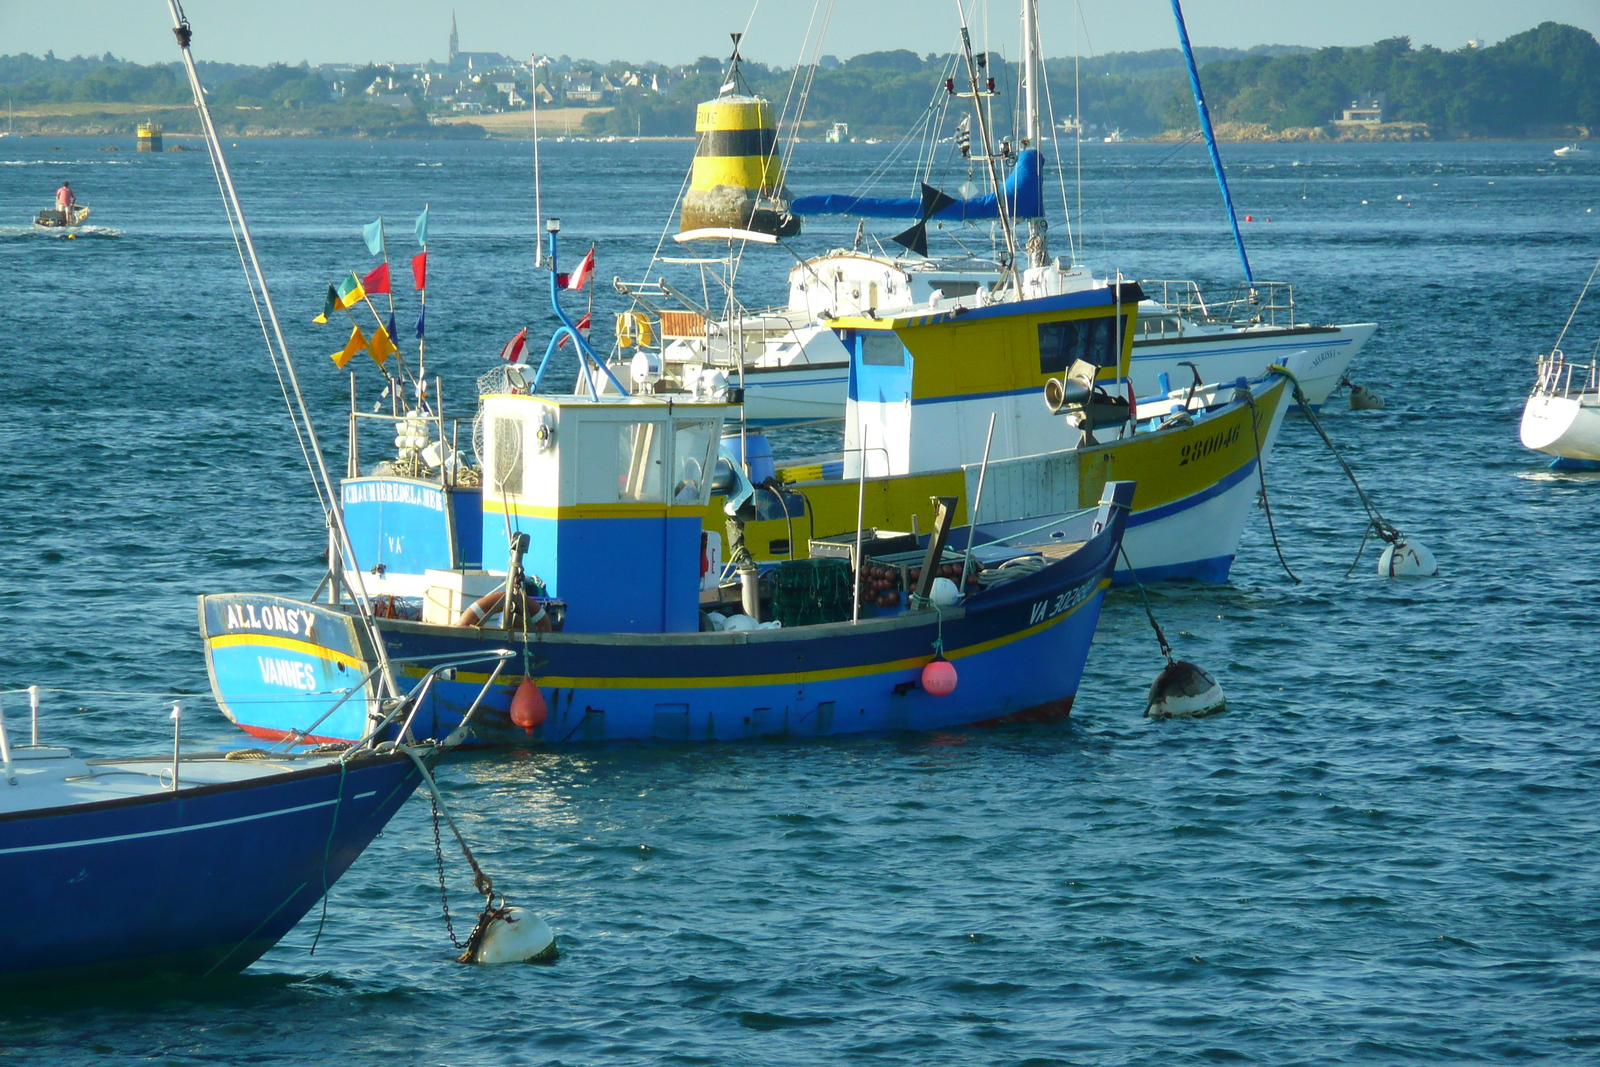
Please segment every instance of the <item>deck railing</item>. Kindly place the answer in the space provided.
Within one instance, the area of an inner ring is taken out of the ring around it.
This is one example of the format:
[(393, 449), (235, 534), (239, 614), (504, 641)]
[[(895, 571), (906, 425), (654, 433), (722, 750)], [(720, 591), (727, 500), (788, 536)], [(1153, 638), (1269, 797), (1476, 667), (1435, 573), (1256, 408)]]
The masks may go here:
[[(1568, 362), (1563, 352), (1557, 349), (1539, 357), (1535, 394), (1571, 399), (1576, 395), (1600, 392), (1600, 359), (1593, 359), (1587, 364)], [(1575, 370), (1581, 372), (1579, 387), (1575, 391), (1572, 383)]]
[(1172, 312), (1202, 323), (1234, 326), (1261, 325), (1287, 328), (1295, 325), (1295, 306), (1292, 283), (1261, 281), (1238, 285), (1206, 295), (1195, 280), (1155, 280), (1139, 281), (1147, 296), (1158, 301)]

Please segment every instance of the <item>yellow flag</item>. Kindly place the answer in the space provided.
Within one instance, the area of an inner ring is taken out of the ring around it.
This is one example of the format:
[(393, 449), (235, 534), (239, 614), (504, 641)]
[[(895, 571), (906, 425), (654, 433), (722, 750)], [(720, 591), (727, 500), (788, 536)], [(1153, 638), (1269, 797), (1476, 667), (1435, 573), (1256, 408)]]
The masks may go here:
[(370, 341), (369, 353), (373, 359), (379, 366), (383, 366), (389, 355), (397, 351), (397, 347), (391, 341), (384, 326), (379, 325)]
[[(342, 350), (331, 354), (331, 358), (338, 368), (343, 369), (355, 354), (369, 347), (369, 341), (357, 325), (353, 330), (349, 340)], [(390, 345), (391, 351), (394, 346)]]

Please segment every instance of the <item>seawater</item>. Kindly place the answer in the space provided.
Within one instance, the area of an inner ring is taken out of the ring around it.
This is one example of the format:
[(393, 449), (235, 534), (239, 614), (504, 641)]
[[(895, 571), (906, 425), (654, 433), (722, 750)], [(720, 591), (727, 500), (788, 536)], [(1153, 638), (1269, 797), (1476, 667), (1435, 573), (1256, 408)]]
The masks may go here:
[[(1273, 512), (1297, 585), (1280, 570), (1261, 515), (1250, 523), (1230, 585), (1152, 587), (1150, 604), (1180, 653), (1217, 673), (1231, 710), (1206, 722), (1148, 723), (1140, 713), (1160, 656), (1135, 592), (1111, 593), (1072, 720), (1055, 726), (825, 741), (497, 752), (449, 760), (439, 778), (497, 887), (557, 929), (564, 955), (553, 967), (457, 967), (441, 920), (429, 806), (415, 799), (332, 892), (325, 924), (315, 915), (239, 979), (74, 988), (0, 1003), (0, 1060), (22, 1063), (893, 1063), (1098, 1064), (1586, 1061), (1600, 1057), (1600, 870), (1594, 792), (1599, 777), (1594, 479), (1554, 475), (1516, 440), (1535, 352), (1551, 345), (1600, 246), (1600, 165), (1524, 144), (1226, 147), (1256, 276), (1294, 282), (1303, 319), (1382, 324), (1352, 374), (1387, 396), (1383, 412), (1327, 411), (1327, 426), (1388, 518), (1435, 549), (1443, 572), (1433, 581), (1379, 581), (1372, 547), (1347, 579), (1364, 521), (1350, 487), (1304, 419), (1290, 417), (1268, 471)], [(222, 589), (306, 595), (318, 576), (324, 536), (203, 152), (134, 156), (131, 138), (0, 141), (0, 458), (0, 687), (45, 686), (44, 738), (93, 754), (161, 747), (170, 737), (165, 694), (181, 694), (191, 743), (239, 743), (208, 697), (193, 597)], [(405, 279), (412, 218), (432, 205), (428, 370), (443, 376), (446, 413), (471, 427), (474, 379), (523, 325), (540, 352), (552, 320), (537, 276), (530, 144), (238, 141), (229, 155), (325, 445), (342, 468), (348, 381), (327, 360), (349, 327), (311, 325), (328, 281), (372, 266), (359, 225), (384, 215), (397, 279)], [(1203, 153), (1144, 145), (1084, 146), (1082, 260), (1133, 277), (1231, 279), (1239, 272)], [(685, 143), (545, 144), (544, 210), (562, 218), (566, 261), (597, 246), (596, 333), (622, 305), (608, 280), (641, 275), (662, 233), (692, 149)], [(797, 191), (849, 190), (889, 160), (890, 146), (803, 146), (790, 175)], [(64, 177), (93, 208), (95, 228), (72, 241), (27, 225)], [(751, 303), (781, 298), (790, 255), (775, 248), (748, 257), (741, 287)], [(853, 223), (826, 219), (793, 243), (801, 254), (850, 244)], [(457, 934), (470, 925), (474, 902), (462, 863), (446, 851)], [(416, 301), (402, 286), (398, 319), (409, 350)], [(1577, 323), (1568, 353), (1594, 345), (1594, 317)], [(378, 379), (357, 357), (368, 405)], [(14, 737), (22, 698), (4, 696)]]

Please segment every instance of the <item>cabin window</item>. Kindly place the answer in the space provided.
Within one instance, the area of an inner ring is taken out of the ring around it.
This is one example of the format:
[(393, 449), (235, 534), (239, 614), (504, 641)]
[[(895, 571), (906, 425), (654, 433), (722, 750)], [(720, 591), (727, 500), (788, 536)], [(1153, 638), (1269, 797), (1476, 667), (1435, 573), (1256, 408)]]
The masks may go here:
[(1103, 316), (1076, 320), (1041, 323), (1038, 328), (1041, 374), (1062, 374), (1077, 360), (1082, 360), (1098, 367), (1120, 367), (1120, 348), (1116, 326), (1119, 321), (1125, 324), (1127, 317)]
[(659, 502), (663, 501), (662, 484), (662, 438), (665, 427), (656, 423), (628, 423), (618, 427), (619, 500), (646, 502)]
[(862, 363), (866, 365), (903, 367), (905, 363), (905, 350), (899, 339), (894, 333), (886, 331), (864, 332), (860, 333), (861, 357)]
[(576, 472), (578, 503), (663, 502), (663, 438), (668, 431), (667, 424), (594, 420), (577, 425), (578, 457)]
[(523, 426), (521, 420), (513, 416), (501, 415), (493, 420), (493, 447), (491, 479), (492, 486), (502, 495), (521, 494), (523, 490)]
[(714, 450), (718, 442), (719, 423), (713, 419), (676, 422), (673, 453), (674, 469), (672, 503), (703, 506), (709, 498), (711, 474), (715, 460)]
[(977, 295), (981, 284), (974, 281), (951, 281), (947, 280), (933, 283), (934, 290), (945, 299), (953, 299)]

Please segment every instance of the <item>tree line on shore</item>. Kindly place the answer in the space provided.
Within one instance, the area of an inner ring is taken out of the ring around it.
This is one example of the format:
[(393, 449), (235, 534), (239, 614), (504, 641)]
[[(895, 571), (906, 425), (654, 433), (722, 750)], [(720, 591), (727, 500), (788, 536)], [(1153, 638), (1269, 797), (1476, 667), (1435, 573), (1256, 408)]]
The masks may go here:
[[(1426, 124), (1428, 135), (1439, 139), (1563, 136), (1600, 128), (1600, 45), (1589, 32), (1568, 25), (1548, 22), (1491, 46), (1446, 51), (1397, 37), (1359, 48), (1264, 46), (1249, 50), (1196, 49), (1214, 118), (1279, 131), (1325, 126), (1356, 99), (1382, 93), (1384, 122)], [(1045, 62), (1049, 95), (1058, 124), (1077, 112), (1085, 129), (1145, 136), (1194, 128), (1194, 111), (1179, 51), (1164, 50)], [(898, 50), (861, 54), (811, 77), (802, 135), (817, 136), (835, 122), (847, 123), (856, 136), (893, 136), (922, 125), (931, 114), (953, 128), (961, 107), (942, 115), (945, 78), (957, 72), (948, 56)], [(426, 135), (431, 101), (418, 99), (414, 110), (403, 113), (355, 94), (340, 96), (321, 73), (307, 66), (207, 64), (201, 68), (213, 102), (235, 124), (269, 122), (259, 111), (298, 112), (295, 119), (327, 133)], [(188, 102), (188, 88), (176, 64), (141, 66), (106, 56), (95, 58), (0, 56), (0, 91), (16, 106), (123, 102), (181, 107)], [(684, 76), (659, 93), (643, 87), (621, 88), (585, 118), (583, 132), (594, 135), (691, 135), (696, 105), (717, 95), (724, 65), (710, 56), (678, 68)], [(742, 71), (753, 89), (780, 105), (797, 94), (806, 74), (746, 61)], [(1004, 100), (1013, 100), (1019, 70), (996, 53), (985, 58)], [(345, 79), (351, 85), (369, 84), (391, 68), (372, 65)], [(1011, 108), (997, 104), (998, 126), (1008, 128)], [(592, 64), (597, 74), (624, 64)]]

